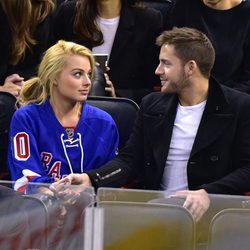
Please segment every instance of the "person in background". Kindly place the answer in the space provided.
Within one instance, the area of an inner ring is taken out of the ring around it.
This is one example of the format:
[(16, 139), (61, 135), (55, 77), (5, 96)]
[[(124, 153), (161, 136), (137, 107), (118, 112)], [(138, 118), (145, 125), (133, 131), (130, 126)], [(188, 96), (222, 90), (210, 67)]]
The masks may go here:
[(115, 157), (119, 141), (118, 131), (115, 123), (109, 114), (95, 107), (88, 105), (86, 101), (91, 84), (91, 79), (93, 76), (93, 70), (95, 62), (92, 53), (86, 47), (70, 42), (66, 42), (61, 40), (47, 50), (40, 64), (37, 76), (25, 82), (18, 100), (21, 107), (14, 113), (10, 127), (9, 138), (8, 163), (13, 181), (15, 181), (14, 190), (21, 192), (26, 192), (26, 188), (29, 182), (48, 183), (52, 183), (71, 173), (82, 173), (91, 169), (97, 168), (103, 165), (108, 161)]
[(250, 111), (250, 96), (220, 84), (212, 78), (210, 73), (214, 63), (215, 55), (214, 49), (210, 41), (205, 34), (195, 29), (187, 28), (175, 28), (161, 34), (157, 39), (157, 43), (161, 48), (158, 66), (155, 73), (161, 78), (161, 93), (152, 93), (143, 98), (137, 118), (134, 129), (126, 146), (122, 149), (117, 157), (99, 169), (87, 171), (82, 174), (71, 174), (52, 186), (55, 190), (59, 184), (66, 183), (98, 187), (120, 187), (137, 178), (140, 182), (140, 188), (152, 190), (164, 190), (185, 199), (183, 206), (188, 209), (197, 222), (201, 218), (210, 205), (208, 194), (243, 194), (250, 189)]
[(184, 0), (173, 0), (173, 5), (168, 24), (171, 24), (166, 28), (170, 29), (175, 26), (180, 27), (189, 27), (198, 29), (207, 35), (215, 48), (216, 56), (215, 64), (212, 70), (212, 75), (221, 83), (225, 85), (249, 94), (250, 92), (250, 17), (250, 0), (192, 0), (188, 1)]
[(0, 135), (1, 139), (0, 156), (1, 169), (0, 174), (4, 179), (10, 180), (7, 163), (8, 134), (11, 117), (16, 109), (15, 104), (25, 80), (37, 74), (37, 65), (39, 64), (42, 53), (48, 48), (51, 29), (52, 20), (56, 7), (65, 0), (0, 0), (0, 86), (0, 112), (1, 128)]
[[(54, 29), (54, 40), (62, 39), (72, 41), (86, 46), (91, 49), (94, 54), (108, 54), (108, 64), (109, 70), (106, 75), (107, 87), (107, 91), (111, 92), (112, 97), (115, 95), (130, 98), (139, 103), (142, 97), (153, 90), (153, 86), (160, 82), (153, 73), (157, 65), (158, 50), (155, 44), (155, 40), (162, 30), (162, 17), (160, 12), (153, 9), (140, 7), (140, 1), (132, 0), (78, 0), (76, 1), (70, 1), (62, 4), (59, 9), (55, 18)], [(112, 88), (114, 85), (115, 93)]]
[(37, 74), (37, 67), (40, 61), (42, 53), (49, 47), (50, 32), (51, 32), (50, 28), (52, 23), (52, 19), (57, 2), (61, 2), (63, 0), (0, 0), (0, 56), (0, 91), (10, 93), (16, 97), (19, 96), (24, 81)]

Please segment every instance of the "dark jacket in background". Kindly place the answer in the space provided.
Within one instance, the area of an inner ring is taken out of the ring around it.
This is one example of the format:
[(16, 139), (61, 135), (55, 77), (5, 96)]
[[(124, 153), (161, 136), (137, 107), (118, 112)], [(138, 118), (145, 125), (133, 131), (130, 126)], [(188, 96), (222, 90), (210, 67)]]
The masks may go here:
[[(39, 24), (35, 33), (34, 38), (38, 43), (31, 49), (33, 50), (26, 49), (25, 55), (23, 59), (16, 65), (12, 65), (9, 63), (11, 50), (11, 45), (12, 41), (11, 32), (7, 19), (7, 17), (0, 3), (0, 85), (3, 85), (6, 77), (12, 74), (16, 73), (23, 77), (27, 80), (37, 75), (37, 68), (40, 62), (44, 52), (46, 51), (51, 44), (51, 33), (50, 35), (51, 30), (53, 17), (54, 13), (47, 17), (43, 22)], [(63, 0), (58, 0), (58, 4)]]
[(173, 3), (172, 12), (169, 21), (170, 25), (166, 28), (170, 29), (174, 26), (181, 27), (185, 26), (198, 29), (199, 30), (206, 34), (211, 41), (215, 49), (216, 54), (216, 58), (212, 73), (215, 78), (220, 82), (228, 86), (250, 94), (250, 1), (242, 1), (239, 5), (227, 10), (218, 10), (210, 8), (204, 4), (202, 0), (175, 0)]

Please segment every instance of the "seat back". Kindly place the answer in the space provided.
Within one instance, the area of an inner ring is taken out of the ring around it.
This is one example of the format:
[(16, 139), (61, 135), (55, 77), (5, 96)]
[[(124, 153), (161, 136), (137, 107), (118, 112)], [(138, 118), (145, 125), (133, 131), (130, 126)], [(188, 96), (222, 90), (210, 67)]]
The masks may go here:
[(138, 250), (142, 249), (145, 250), (149, 249), (166, 250), (170, 249), (179, 250), (194, 250), (194, 222), (192, 216), (187, 210), (180, 206), (139, 202), (102, 201), (98, 203), (98, 208), (104, 208), (104, 226), (103, 230), (104, 234), (103, 240), (104, 244), (104, 249), (109, 250), (116, 249), (123, 250)]
[(133, 101), (129, 99), (125, 98), (117, 98), (98, 96), (89, 96), (87, 102), (90, 105), (95, 106), (105, 111), (111, 115), (115, 122), (118, 128), (119, 134), (120, 139), (119, 148), (122, 148), (125, 144), (129, 137), (132, 131), (132, 130), (138, 109), (139, 111), (139, 106)]
[(10, 176), (7, 164), (7, 158), (8, 138), (8, 133), (11, 120), (13, 115), (15, 111), (15, 108), (16, 98), (12, 95), (6, 92), (0, 92), (0, 164), (1, 168), (0, 173), (0, 179), (3, 180), (10, 180)]
[(242, 250), (246, 250), (250, 248), (250, 209), (245, 209), (236, 208), (232, 209), (225, 209), (215, 215), (211, 222), (209, 230), (209, 237), (208, 250), (228, 250), (232, 249)]

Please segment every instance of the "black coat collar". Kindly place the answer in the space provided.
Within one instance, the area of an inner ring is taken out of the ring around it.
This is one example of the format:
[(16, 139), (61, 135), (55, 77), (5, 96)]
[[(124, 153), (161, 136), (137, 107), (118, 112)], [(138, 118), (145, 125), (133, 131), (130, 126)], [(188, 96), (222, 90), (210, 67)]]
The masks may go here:
[[(176, 95), (160, 94), (160, 98), (147, 108), (147, 110), (144, 114), (144, 123), (146, 136), (148, 137), (153, 151), (154, 157), (161, 167), (165, 166), (166, 159), (168, 154), (177, 108), (178, 102), (178, 98)], [(220, 135), (230, 124), (233, 119), (233, 115), (228, 108), (229, 104), (223, 87), (212, 78), (209, 82), (209, 90), (207, 102), (201, 120), (193, 146), (190, 157), (209, 145), (217, 139)]]

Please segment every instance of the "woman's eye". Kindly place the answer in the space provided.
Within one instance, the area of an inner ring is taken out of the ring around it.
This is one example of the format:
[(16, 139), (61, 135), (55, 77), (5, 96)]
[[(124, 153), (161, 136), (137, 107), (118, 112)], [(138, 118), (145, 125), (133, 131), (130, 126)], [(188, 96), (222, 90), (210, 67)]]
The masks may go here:
[(80, 73), (82, 72), (77, 72), (73, 74), (76, 76), (74, 77), (80, 78), (82, 74)]

